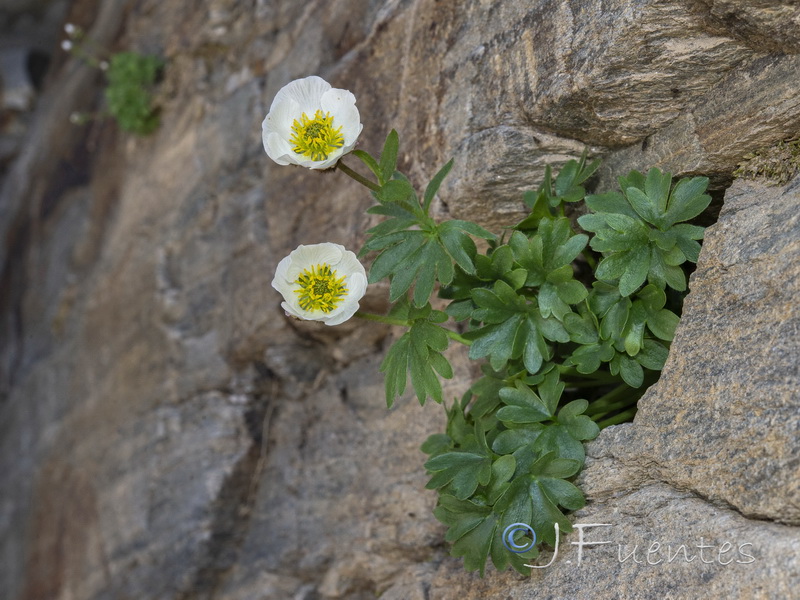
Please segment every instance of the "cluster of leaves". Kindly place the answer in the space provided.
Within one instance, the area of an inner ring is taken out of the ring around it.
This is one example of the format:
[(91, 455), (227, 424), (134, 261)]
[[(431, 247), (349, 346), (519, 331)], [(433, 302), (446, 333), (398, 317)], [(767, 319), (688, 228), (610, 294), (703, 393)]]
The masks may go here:
[[(509, 524), (529, 522), (540, 542), (555, 544), (555, 525), (565, 532), (572, 528), (564, 513), (584, 506), (583, 494), (571, 481), (585, 463), (583, 442), (595, 438), (602, 427), (631, 419), (644, 388), (658, 378), (675, 331), (686, 280), (682, 264), (697, 261), (703, 228), (684, 223), (700, 214), (709, 204), (706, 178), (683, 179), (673, 186), (671, 174), (652, 169), (645, 175), (634, 171), (619, 180), (621, 191), (587, 196), (584, 185), (599, 165), (582, 160), (568, 162), (554, 179), (549, 169), (539, 190), (524, 195), (530, 214), (500, 238), (471, 222), (454, 220), (437, 223), (429, 214), (430, 204), (452, 163), (436, 173), (420, 201), (409, 181), (396, 170), (397, 134), (390, 133), (379, 161), (360, 151), (356, 154), (377, 177), (376, 204), (369, 212), (387, 217), (371, 230), (362, 252), (378, 252), (369, 274), (370, 283), (389, 278), (391, 300), (397, 303), (392, 315), (410, 328), (390, 349), (380, 369), (385, 373), (387, 404), (405, 392), (408, 377), (420, 402), (443, 400), (439, 377), (452, 377), (452, 369), (444, 355), (451, 338), (468, 344), (471, 359), (485, 359), (484, 374), (459, 401), (449, 408), (447, 431), (430, 437), (421, 449), (430, 456), (425, 466), (431, 477), (428, 487), (440, 492), (436, 516), (447, 526), (454, 556), (463, 556), (466, 569), (483, 571), (488, 557), (499, 571), (509, 566), (528, 574), (527, 563), (539, 554), (538, 544), (522, 554), (510, 551), (501, 539)], [(579, 218), (580, 233), (565, 215), (564, 205), (584, 200), (591, 212)], [(444, 312), (431, 309), (430, 298), (438, 284), (438, 296), (449, 301)], [(449, 318), (462, 323), (463, 335), (442, 326)], [(486, 252), (479, 252), (473, 237), (485, 240)]]
[(123, 52), (112, 55), (106, 73), (108, 83), (105, 94), (109, 110), (124, 130), (141, 135), (146, 135), (154, 131), (159, 126), (159, 114), (152, 104), (150, 89), (156, 81), (163, 66), (162, 61), (155, 56), (147, 56), (132, 52)]

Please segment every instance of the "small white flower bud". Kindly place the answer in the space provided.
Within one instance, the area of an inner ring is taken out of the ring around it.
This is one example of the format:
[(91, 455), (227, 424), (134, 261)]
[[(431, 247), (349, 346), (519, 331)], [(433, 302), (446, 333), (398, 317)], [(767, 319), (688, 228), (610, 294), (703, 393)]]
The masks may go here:
[(70, 36), (74, 34), (77, 30), (76, 26), (70, 23), (66, 23), (64, 26), (64, 31)]
[(61, 48), (65, 51), (70, 51), (73, 47), (73, 45), (71, 41), (67, 40), (63, 40), (61, 43)]

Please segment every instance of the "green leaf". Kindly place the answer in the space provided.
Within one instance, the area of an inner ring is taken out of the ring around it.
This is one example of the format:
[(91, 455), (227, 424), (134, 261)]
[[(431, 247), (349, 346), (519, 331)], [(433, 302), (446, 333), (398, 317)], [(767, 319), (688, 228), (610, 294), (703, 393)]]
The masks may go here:
[(666, 341), (672, 341), (677, 326), (679, 322), (679, 317), (672, 312), (666, 309), (662, 309), (654, 312), (648, 313), (647, 320), (647, 325), (651, 332), (657, 337)]
[(548, 355), (547, 348), (542, 336), (532, 321), (528, 319), (523, 322), (518, 330), (518, 335), (524, 343), (522, 350), (523, 364), (530, 374), (534, 374), (538, 372), (544, 360)]
[(406, 218), (390, 218), (375, 226), (367, 230), (366, 233), (371, 236), (379, 237), (402, 230), (408, 229), (417, 223), (417, 219), (412, 217)]
[(476, 224), (469, 221), (457, 220), (450, 220), (442, 222), (439, 226), (439, 229), (459, 229), (477, 237), (489, 240), (493, 240), (497, 237), (490, 232)]
[(571, 312), (569, 306), (561, 300), (557, 292), (557, 288), (553, 285), (549, 283), (544, 283), (540, 289), (538, 297), (539, 309), (543, 317), (548, 318), (552, 313), (558, 320), (563, 320), (565, 315)]
[(585, 499), (581, 491), (571, 483), (563, 479), (551, 477), (538, 477), (538, 482), (552, 502), (562, 506), (568, 510), (578, 510), (584, 507), (585, 503)]
[(687, 260), (693, 263), (697, 263), (701, 247), (699, 243), (693, 240), (682, 237), (678, 237), (676, 241), (677, 246), (681, 251), (686, 259)]
[(426, 248), (431, 242), (428, 238), (425, 243), (408, 256), (399, 266), (403, 266), (403, 268), (398, 268), (394, 271), (390, 286), (390, 301), (395, 302), (406, 293), (413, 283), (417, 274), (424, 264), (424, 257), (427, 255)]
[(681, 221), (687, 221), (701, 214), (710, 204), (711, 197), (704, 193), (708, 185), (708, 177), (696, 177), (691, 179), (683, 179), (675, 186), (669, 199), (669, 206), (665, 215), (665, 220), (668, 225), (672, 225)]
[(565, 388), (565, 384), (561, 381), (557, 370), (553, 370), (545, 376), (544, 380), (538, 387), (539, 396), (545, 404), (550, 415), (554, 415), (561, 396)]
[(559, 528), (562, 532), (569, 532), (572, 528), (571, 524), (564, 516), (547, 494), (546, 489), (539, 481), (532, 481), (529, 491), (532, 503), (532, 520), (531, 525), (536, 533), (537, 538), (552, 546), (556, 544), (554, 524), (558, 524)]
[(382, 183), (390, 180), (396, 168), (399, 144), (399, 138), (396, 130), (392, 129), (386, 138), (383, 149), (381, 153), (379, 169), (379, 173), (376, 173)]
[(543, 400), (522, 382), (517, 380), (514, 388), (506, 387), (500, 390), (500, 398), (507, 405), (497, 411), (497, 416), (501, 421), (509, 423), (538, 423), (551, 418), (553, 414)]
[(445, 178), (453, 166), (453, 159), (451, 159), (437, 173), (428, 185), (424, 193), (424, 200), (423, 207), (426, 215), (427, 213), (431, 202)]
[(589, 417), (583, 414), (590, 404), (586, 401), (581, 399), (570, 402), (561, 409), (558, 414), (558, 423), (563, 426), (574, 439), (579, 440), (591, 440), (596, 438), (600, 430), (596, 423), (592, 421)]
[(524, 446), (530, 446), (534, 442), (544, 427), (540, 425), (534, 425), (519, 429), (510, 429), (500, 432), (492, 444), (492, 450), (498, 454), (509, 454), (513, 453)]
[(420, 448), (423, 453), (434, 456), (446, 452), (452, 448), (452, 441), (450, 437), (443, 433), (431, 434)]
[(627, 298), (621, 298), (607, 311), (605, 316), (601, 320), (600, 328), (601, 338), (605, 340), (614, 339), (622, 335), (623, 330), (628, 318), (629, 312), (632, 305), (631, 301)]
[(668, 349), (660, 343), (654, 340), (646, 339), (641, 350), (635, 357), (637, 362), (646, 368), (655, 371), (660, 371), (663, 367), (666, 361), (668, 353)]
[(413, 296), (413, 302), (414, 306), (419, 307), (425, 306), (430, 298), (436, 282), (436, 271), (439, 257), (438, 252), (440, 246), (432, 241), (424, 246), (424, 251), (420, 257), (420, 266), (417, 274)]
[(519, 316), (514, 316), (504, 322), (497, 324), (491, 324), (476, 330), (467, 333), (467, 337), (473, 341), (469, 351), (469, 357), (472, 359), (480, 359), (492, 354), (500, 353), (506, 357), (510, 356), (513, 345), (515, 332), (519, 324)]
[(479, 570), (482, 578), (484, 573), (485, 563), (494, 537), (497, 524), (497, 517), (493, 514), (489, 514), (480, 524), (458, 540), (454, 544), (451, 551), (451, 556), (464, 558), (464, 566), (467, 571)]
[(644, 374), (641, 365), (635, 360), (624, 354), (617, 354), (611, 362), (611, 370), (612, 374), (619, 373), (622, 377), (626, 384), (634, 388), (638, 388), (643, 384)]
[(578, 281), (571, 280), (557, 285), (557, 291), (559, 298), (568, 304), (573, 305), (577, 304), (586, 299), (588, 295), (588, 291), (583, 284)]
[(595, 273), (596, 277), (601, 280), (610, 281), (620, 278), (624, 274), (627, 269), (631, 259), (630, 252), (612, 254), (606, 257), (599, 263)]
[(473, 263), (473, 259), (476, 253), (475, 245), (471, 238), (460, 230), (452, 227), (444, 228), (439, 225), (438, 232), (438, 237), (445, 249), (459, 267), (467, 273), (471, 274), (475, 274), (475, 267)]
[(395, 204), (387, 203), (389, 204), (380, 204), (369, 207), (366, 212), (370, 214), (377, 214), (385, 216), (401, 218), (417, 219), (417, 215), (408, 207), (406, 207)]
[(635, 356), (639, 351), (643, 344), (646, 315), (646, 311), (642, 302), (638, 301), (632, 304), (628, 319), (622, 334), (624, 341), (624, 348), (628, 355)]
[(370, 170), (374, 174), (378, 180), (380, 185), (383, 185), (388, 178), (383, 178), (381, 170), (376, 160), (371, 155), (364, 151), (356, 149), (352, 151), (352, 154), (361, 160)]
[(572, 436), (567, 428), (560, 424), (550, 424), (543, 430), (537, 438), (534, 444), (534, 448), (542, 454), (552, 452), (554, 456), (575, 461), (570, 474), (576, 473), (584, 462), (585, 458), (585, 452), (583, 444)]
[[(636, 213), (622, 194), (618, 192), (610, 192), (602, 194), (587, 196), (585, 201), (587, 206), (596, 213), (609, 213), (622, 214), (634, 218), (638, 217)], [(589, 215), (580, 217), (578, 221), (581, 226), (590, 231), (595, 231), (584, 225), (584, 222), (594, 222), (590, 219), (586, 219)]]
[(462, 321), (468, 319), (474, 310), (474, 303), (469, 299), (451, 302), (447, 307), (445, 311), (448, 315), (456, 321)]
[[(585, 196), (585, 190), (580, 184), (587, 180), (596, 170), (601, 162), (595, 161), (588, 166), (585, 165), (586, 157), (586, 152), (579, 161), (573, 160), (568, 161), (561, 169), (552, 186), (552, 191), (549, 185), (543, 188), (550, 197), (550, 205), (555, 206), (562, 202), (573, 202), (580, 201)], [(549, 172), (547, 178), (549, 184)]]
[(439, 498), (438, 506), (434, 509), (434, 516), (449, 527), (445, 539), (449, 541), (455, 541), (479, 525), (490, 512), (489, 508), (484, 505), (474, 503), (468, 500), (459, 500), (450, 494), (442, 493)]
[(387, 353), (378, 371), (385, 373), (385, 394), (388, 408), (392, 408), (391, 407), (395, 398), (401, 395), (405, 390), (407, 379), (407, 374), (408, 356), (410, 345), (410, 338), (409, 334), (405, 334), (394, 343)]
[(414, 189), (408, 181), (404, 179), (393, 179), (386, 182), (381, 188), (380, 192), (377, 193), (377, 198), (380, 203), (397, 203), (406, 201), (407, 199), (415, 197)]
[(645, 281), (650, 268), (650, 246), (640, 246), (629, 253), (628, 265), (620, 279), (619, 288), (620, 294), (624, 297), (628, 296), (638, 289)]
[(570, 340), (579, 344), (585, 345), (594, 344), (599, 341), (599, 334), (589, 314), (582, 316), (575, 313), (569, 313), (564, 319), (564, 325), (570, 336)]
[(407, 232), (410, 234), (405, 236), (402, 242), (383, 250), (375, 260), (370, 268), (368, 282), (374, 283), (392, 275), (398, 271), (404, 268), (405, 261), (421, 247), (426, 241), (426, 236), (421, 232)]
[(395, 398), (404, 393), (409, 373), (416, 396), (422, 405), (428, 397), (440, 403), (443, 399), (439, 376), (450, 379), (453, 375), (452, 367), (441, 353), (447, 349), (449, 341), (444, 329), (430, 321), (439, 319), (440, 311), (431, 311), (428, 305), (420, 309), (409, 308), (407, 318), (413, 321), (410, 330), (392, 345), (380, 367), (380, 371), (385, 373), (385, 390), (388, 407), (392, 405)]
[(555, 267), (570, 264), (581, 253), (588, 243), (588, 236), (580, 233), (569, 238), (563, 243), (556, 247), (551, 264)]
[(670, 230), (680, 237), (692, 240), (698, 240), (703, 239), (705, 228), (703, 227), (682, 223), (673, 226)]
[(512, 477), (516, 468), (516, 461), (511, 454), (499, 457), (492, 465), (492, 476), (494, 480), (501, 482), (509, 481)]
[(436, 489), (449, 484), (449, 490), (456, 499), (464, 500), (472, 495), (479, 485), (487, 485), (491, 476), (491, 459), (487, 456), (466, 452), (449, 452), (432, 457), (424, 465), (429, 473), (434, 474), (426, 486), (429, 489)]
[(663, 173), (656, 168), (651, 168), (648, 172), (644, 190), (653, 204), (654, 211), (658, 214), (663, 214), (667, 207), (667, 205), (672, 177), (671, 173), (665, 172)]
[(625, 191), (626, 196), (632, 206), (639, 216), (647, 222), (655, 224), (658, 218), (657, 211), (652, 199), (647, 196), (643, 191), (632, 187)]
[(602, 362), (608, 362), (614, 357), (615, 352), (612, 346), (608, 343), (598, 344), (594, 344), (584, 345), (577, 347), (569, 359), (569, 363), (574, 364), (579, 373), (590, 374), (598, 370)]

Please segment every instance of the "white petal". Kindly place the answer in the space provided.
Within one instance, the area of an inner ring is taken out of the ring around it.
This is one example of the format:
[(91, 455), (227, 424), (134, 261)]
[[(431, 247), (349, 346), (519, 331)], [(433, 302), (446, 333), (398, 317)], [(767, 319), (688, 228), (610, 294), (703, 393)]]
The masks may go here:
[(296, 155), (291, 149), (291, 145), (277, 133), (273, 132), (268, 134), (265, 132), (262, 138), (266, 152), (271, 159), (280, 165), (297, 164)]
[(273, 280), (273, 285), (275, 280), (280, 279), (285, 279), (285, 274), (291, 261), (291, 256), (286, 256), (279, 262), (276, 268), (275, 276)]
[(339, 263), (334, 267), (348, 273), (359, 273), (365, 276), (366, 272), (364, 267), (360, 262), (357, 257), (352, 251), (344, 250)]
[(266, 133), (276, 132), (282, 137), (288, 140), (292, 134), (292, 125), (295, 119), (300, 119), (302, 112), (298, 103), (292, 99), (288, 99), (278, 104), (274, 103), (272, 107), (262, 123), (262, 131)]
[(356, 301), (342, 307), (342, 311), (328, 319), (324, 321), (326, 325), (332, 326), (337, 325), (351, 318), (359, 308), (358, 302)]
[(276, 290), (281, 291), (278, 286), (290, 282), (286, 275), (286, 274), (291, 263), (291, 256), (286, 256), (277, 265), (274, 277), (271, 284)]
[(318, 170), (330, 168), (336, 163), (343, 154), (343, 148), (338, 148), (328, 154), (328, 158), (322, 161), (305, 161), (298, 163), (302, 166), (311, 169), (316, 169)]
[(305, 318), (301, 312), (294, 307), (290, 305), (286, 302), (281, 302), (281, 306), (287, 314), (291, 315), (298, 318), (303, 319)]
[(359, 124), (357, 131), (355, 135), (352, 140), (353, 141), (348, 142), (348, 139), (345, 135), (345, 143), (341, 150), (343, 154), (349, 153), (351, 151), (355, 148), (358, 136), (363, 129), (363, 125)]
[(339, 244), (327, 243), (310, 245), (301, 245), (290, 254), (291, 262), (287, 270), (286, 276), (288, 280), (293, 281), (306, 269), (312, 266), (324, 263), (331, 265), (335, 265), (341, 261), (342, 253), (345, 252), (345, 248)]
[(360, 121), (360, 116), (355, 104), (356, 100), (354, 95), (347, 90), (339, 89), (330, 89), (321, 96), (321, 106), (323, 111), (330, 112), (334, 119), (334, 127), (342, 127), (342, 133), (345, 140), (345, 144), (353, 144), (358, 136), (362, 128)]
[(367, 284), (367, 279), (365, 275), (358, 273), (353, 273), (347, 281), (348, 297), (354, 298), (356, 302), (362, 298), (366, 292)]
[(328, 314), (324, 320), (327, 325), (337, 325), (351, 318), (359, 308), (359, 301), (363, 293), (359, 296), (348, 294), (343, 300), (342, 304), (335, 310)]
[(299, 286), (282, 278), (276, 278), (272, 281), (272, 287), (278, 291), (283, 297), (283, 298), (293, 306), (298, 307), (297, 296), (294, 292)]
[(318, 76), (310, 76), (302, 79), (294, 80), (279, 90), (271, 106), (270, 111), (278, 104), (288, 99), (294, 100), (299, 106), (301, 112), (306, 112), (310, 117), (320, 106), (320, 99), (323, 94), (331, 88), (330, 84)]

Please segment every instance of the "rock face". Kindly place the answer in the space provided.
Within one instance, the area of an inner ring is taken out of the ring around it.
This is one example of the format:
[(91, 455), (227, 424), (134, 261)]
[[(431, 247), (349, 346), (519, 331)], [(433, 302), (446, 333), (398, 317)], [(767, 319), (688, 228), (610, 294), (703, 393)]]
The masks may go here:
[[(409, 0), (142, 2), (75, 0), (67, 17), (102, 42), (161, 54), (169, 62), (159, 91), (163, 125), (152, 138), (129, 138), (107, 121), (72, 129), (67, 115), (99, 108), (98, 75), (73, 61), (55, 61), (24, 145), (0, 191), (0, 478), (0, 589), (13, 600), (375, 598), (789, 598), (800, 583), (797, 540), (800, 533), (798, 331), (800, 180), (779, 188), (741, 181), (728, 189), (719, 222), (709, 230), (668, 363), (659, 382), (643, 397), (635, 423), (609, 428), (592, 444), (581, 484), (590, 501), (573, 521), (608, 526), (585, 529), (586, 540), (610, 543), (584, 547), (578, 564), (577, 532), (563, 540), (553, 564), (528, 578), (491, 572), (482, 581), (448, 556), (442, 528), (431, 515), (436, 495), (426, 490), (419, 444), (445, 421), (440, 407), (407, 400), (386, 411), (377, 366), (392, 335), (390, 328), (351, 321), (336, 329), (287, 321), (269, 284), (277, 262), (298, 244), (331, 241), (356, 249), (363, 239), (370, 197), (340, 175), (277, 167), (262, 152), (259, 125), (276, 91), (291, 79), (315, 73), (356, 94), (365, 127), (361, 145), (374, 152), (392, 126), (401, 134), (401, 168), (420, 184), (453, 154), (457, 161), (436, 210), (496, 227), (521, 214), (520, 192), (535, 187), (546, 164), (558, 165), (587, 147), (607, 160), (597, 186), (610, 186), (613, 174), (656, 164), (678, 175), (700, 173), (725, 189), (742, 154), (799, 134), (797, 3), (683, 0), (513, 2)], [(454, 349), (457, 372), (445, 395), (452, 399), (470, 384), (471, 368)], [(376, 285), (363, 301), (371, 311), (386, 310), (386, 290)]]

